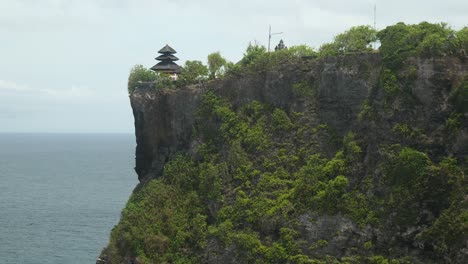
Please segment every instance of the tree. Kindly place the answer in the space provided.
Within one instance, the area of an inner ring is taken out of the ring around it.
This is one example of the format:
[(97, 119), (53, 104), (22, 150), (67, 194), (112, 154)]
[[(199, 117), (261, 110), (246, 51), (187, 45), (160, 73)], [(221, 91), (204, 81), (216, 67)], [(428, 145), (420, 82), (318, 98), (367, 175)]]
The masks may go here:
[(181, 70), (178, 81), (179, 84), (184, 85), (193, 84), (200, 81), (206, 80), (208, 75), (208, 68), (200, 61), (195, 61), (197, 60), (193, 61), (186, 61), (185, 65), (181, 68)]
[(209, 79), (213, 79), (220, 76), (224, 73), (226, 69), (225, 68), (227, 63), (226, 59), (221, 56), (219, 52), (215, 52), (208, 55), (208, 61)]
[(319, 56), (322, 57), (335, 56), (339, 54), (340, 53), (339, 48), (339, 46), (334, 42), (330, 43), (326, 43), (320, 46), (319, 51)]
[(451, 36), (455, 36), (455, 32), (445, 23), (440, 23), (434, 24), (426, 22), (422, 22), (416, 26), (419, 30), (420, 36), (420, 42), (416, 51), (418, 55), (428, 57), (439, 56), (443, 55), (451, 49), (455, 45), (451, 45)]
[(410, 56), (423, 56), (428, 57), (444, 55), (452, 49), (454, 45), (451, 45), (451, 36), (455, 33), (444, 23), (434, 24), (426, 22), (422, 22), (415, 25), (407, 25), (401, 22), (394, 25), (386, 27), (386, 28), (378, 32), (377, 35), (381, 43), (381, 45), (379, 49), (383, 56), (384, 61), (387, 67), (394, 70), (398, 68), (403, 64), (404, 60)]
[(369, 51), (373, 50), (372, 46), (372, 42), (377, 41), (377, 33), (374, 29), (369, 26), (355, 26), (341, 34), (337, 35), (332, 43), (327, 43), (322, 45), (319, 50), (319, 55), (322, 56), (336, 56), (336, 55), (348, 52), (360, 52)]
[(340, 34), (335, 37), (335, 42), (341, 52), (357, 52), (370, 51), (373, 49), (371, 43), (377, 40), (376, 31), (369, 26), (356, 26)]
[(465, 27), (460, 30), (456, 32), (457, 43), (459, 48), (465, 50), (465, 52), (468, 52), (468, 27)]
[(418, 53), (421, 55), (426, 57), (439, 56), (443, 54), (444, 48), (447, 44), (447, 39), (440, 35), (435, 33), (434, 33), (425, 37), (421, 42), (418, 47)]
[(293, 46), (288, 48), (288, 53), (294, 56), (299, 57), (316, 56), (317, 54), (314, 50), (314, 49), (306, 45), (296, 45), (298, 46)]
[(263, 57), (267, 54), (266, 48), (257, 44), (252, 45), (250, 42), (244, 54), (244, 56), (240, 62), (243, 66), (253, 65), (256, 61)]
[(153, 71), (146, 68), (142, 65), (138, 64), (131, 69), (128, 80), (128, 92), (131, 93), (137, 88), (139, 82), (150, 82), (155, 81), (158, 79), (158, 75)]

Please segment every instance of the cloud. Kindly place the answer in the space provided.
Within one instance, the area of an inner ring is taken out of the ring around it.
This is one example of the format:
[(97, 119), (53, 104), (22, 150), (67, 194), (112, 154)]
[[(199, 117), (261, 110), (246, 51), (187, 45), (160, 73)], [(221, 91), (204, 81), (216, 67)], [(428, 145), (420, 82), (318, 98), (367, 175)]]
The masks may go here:
[[(332, 41), (334, 36), (353, 26), (373, 23), (373, 4), (377, 3), (377, 27), (381, 28), (397, 22), (416, 23), (423, 21), (436, 22), (446, 21), (456, 29), (467, 25), (466, 15), (468, 0), (434, 0), (418, 1), (396, 0), (391, 1), (375, 0), (237, 0), (78, 0), (0, 0), (0, 34), (2, 41), (0, 52), (0, 105), (5, 117), (11, 117), (18, 113), (30, 113), (38, 119), (33, 123), (40, 127), (43, 118), (36, 113), (51, 113), (66, 120), (71, 116), (76, 116), (76, 125), (67, 128), (79, 130), (82, 122), (102, 123), (102, 116), (88, 113), (105, 111), (116, 120), (112, 127), (119, 127), (123, 130), (131, 130), (132, 119), (126, 91), (126, 80), (131, 66), (139, 63), (151, 68), (158, 50), (167, 43), (176, 48), (181, 65), (187, 60), (200, 60), (206, 62), (206, 55), (217, 50), (230, 61), (239, 61), (249, 42), (257, 41), (263, 45), (267, 45), (269, 24), (273, 31), (284, 33), (271, 38), (274, 46), (282, 37), (287, 46), (305, 44), (318, 48), (322, 43)], [(104, 125), (96, 130), (107, 130)]]
[(61, 89), (57, 89), (39, 88), (35, 89), (18, 83), (13, 81), (0, 80), (0, 93), (3, 89), (3, 91), (13, 92), (18, 95), (23, 94), (32, 94), (41, 95), (44, 97), (48, 97), (51, 99), (70, 100), (90, 99), (96, 95), (95, 91), (85, 86), (74, 85), (68, 88)]
[(27, 87), (19, 84), (15, 82), (3, 80), (0, 79), (0, 90), (9, 90), (21, 92), (29, 91), (31, 90)]
[(27, 0), (8, 0), (4, 1), (0, 1), (0, 29), (8, 31), (13, 30), (23, 32), (49, 32), (69, 30), (84, 28), (92, 26), (96, 27), (105, 26), (106, 21), (102, 14), (101, 10), (91, 1), (54, 0), (45, 0), (41, 1)]
[(91, 98), (96, 95), (95, 91), (92, 90), (86, 87), (80, 86), (71, 86), (70, 88), (66, 89), (40, 89), (41, 92), (48, 95), (49, 96), (60, 99), (71, 99), (76, 100), (83, 99), (87, 99)]
[(40, 88), (34, 88), (12, 81), (0, 80), (0, 94), (2, 94), (0, 101), (12, 101), (19, 100), (19, 98), (29, 98), (33, 97), (35, 102), (60, 101), (74, 104), (79, 103), (88, 103), (94, 101), (99, 100), (99, 97), (104, 97), (104, 95), (97, 94), (96, 91), (85, 86), (73, 85), (67, 88), (60, 89)]

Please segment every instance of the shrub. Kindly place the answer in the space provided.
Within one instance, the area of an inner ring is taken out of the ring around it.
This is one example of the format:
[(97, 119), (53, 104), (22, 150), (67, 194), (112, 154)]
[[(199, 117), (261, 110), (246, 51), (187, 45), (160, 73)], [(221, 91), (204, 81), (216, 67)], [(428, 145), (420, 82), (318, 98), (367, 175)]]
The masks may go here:
[(425, 231), (418, 235), (417, 239), (422, 240), (434, 247), (436, 254), (440, 257), (449, 256), (451, 251), (456, 253), (457, 249), (463, 248), (465, 242), (468, 235), (468, 204), (466, 201), (462, 203), (454, 203), (451, 207), (444, 211), (438, 219)]
[(299, 45), (295, 46), (292, 46), (287, 49), (287, 53), (295, 57), (312, 57), (317, 56), (317, 52), (312, 48), (306, 45)]
[(312, 98), (316, 95), (317, 91), (316, 90), (311, 83), (310, 83), (306, 81), (300, 81), (302, 82), (295, 83), (292, 88), (293, 88), (294, 93), (299, 96), (304, 97)]
[(335, 42), (339, 48), (339, 52), (345, 53), (348, 52), (358, 52), (369, 51), (373, 50), (371, 44), (377, 40), (376, 31), (372, 27), (368, 26), (356, 26), (340, 34), (335, 37)]
[(377, 36), (382, 44), (379, 49), (382, 54), (385, 65), (392, 70), (396, 70), (402, 66), (404, 61), (410, 56), (418, 55), (427, 57), (432, 56), (439, 56), (445, 54), (452, 47), (446, 43), (450, 43), (450, 37), (454, 32), (443, 23), (437, 24), (433, 24), (425, 22), (415, 25), (407, 25), (401, 22), (385, 28), (377, 33)]
[(431, 163), (428, 157), (425, 153), (406, 147), (404, 147), (392, 161), (390, 166), (387, 171), (388, 171), (390, 178), (392, 184), (401, 185), (405, 185), (415, 187), (419, 182), (423, 181), (428, 172), (428, 167)]
[(233, 67), (228, 67), (230, 72), (233, 73), (239, 72), (241, 71), (250, 73), (254, 72), (258, 72), (270, 70), (277, 69), (287, 63), (289, 63), (292, 61), (297, 61), (304, 57), (314, 57), (317, 53), (310, 47), (303, 45), (293, 46), (287, 49), (284, 49), (273, 52), (267, 52), (264, 46), (249, 44), (243, 57), (240, 62)]
[(459, 113), (453, 112), (455, 113), (451, 113), (450, 115), (447, 119), (445, 123), (445, 127), (448, 131), (450, 134), (454, 135), (458, 132), (461, 125), (461, 123), (462, 115)]
[(326, 43), (321, 45), (319, 49), (318, 53), (320, 57), (326, 57), (335, 56), (339, 54), (340, 54), (340, 48), (338, 44), (333, 42), (331, 43)]
[(375, 30), (369, 26), (355, 26), (341, 34), (337, 35), (332, 43), (323, 44), (319, 50), (319, 54), (321, 57), (330, 56), (335, 56), (341, 54), (352, 52), (362, 52), (369, 51), (373, 50), (372, 45), (377, 39)]
[(388, 69), (383, 69), (380, 75), (380, 84), (383, 89), (385, 96), (388, 98), (392, 97), (398, 94), (400, 90), (399, 85), (399, 83), (397, 77), (392, 70)]
[(466, 53), (468, 50), (468, 27), (465, 27), (460, 30), (456, 32), (456, 47), (465, 51)]
[(208, 68), (200, 61), (195, 61), (197, 60), (193, 61), (186, 61), (185, 65), (182, 67), (177, 82), (178, 86), (184, 86), (197, 83), (206, 80), (208, 77)]
[(372, 107), (374, 106), (370, 105), (369, 100), (366, 99), (362, 104), (361, 106), (361, 110), (358, 115), (359, 122), (360, 121), (368, 121), (375, 120), (377, 115), (376, 110)]
[(226, 59), (221, 56), (219, 52), (215, 52), (210, 54), (209, 54), (207, 58), (208, 62), (209, 77), (210, 79), (214, 79), (223, 75), (226, 69), (225, 70), (225, 66), (227, 63)]
[(181, 155), (177, 155), (168, 162), (164, 167), (163, 178), (166, 183), (179, 188), (183, 191), (190, 191), (195, 190), (198, 183), (197, 175), (198, 171), (193, 161), (187, 156)]
[(370, 209), (369, 205), (371, 200), (364, 194), (359, 191), (355, 190), (347, 193), (343, 195), (341, 207), (342, 211), (361, 227), (363, 227), (369, 224), (374, 224), (378, 223), (377, 213)]
[(312, 199), (312, 206), (313, 206), (323, 212), (336, 213), (339, 207), (338, 205), (342, 202), (342, 196), (345, 194), (347, 185), (348, 185), (349, 181), (344, 175), (340, 175), (335, 178), (322, 185), (323, 187), (318, 190), (316, 194)]
[(128, 90), (129, 94), (133, 93), (134, 90), (138, 87), (138, 83), (141, 82), (150, 82), (158, 80), (158, 75), (153, 71), (146, 68), (142, 65), (137, 64), (133, 67), (130, 72), (128, 79)]
[(372, 241), (368, 241), (364, 243), (364, 247), (366, 250), (370, 250), (374, 247)]
[(110, 243), (110, 248), (121, 252), (129, 252), (134, 256), (160, 263), (167, 262), (175, 263), (182, 259), (191, 261), (197, 258), (196, 254), (191, 254), (182, 250), (182, 248), (197, 247), (203, 247), (204, 241), (203, 235), (205, 226), (202, 223), (204, 218), (201, 214), (198, 197), (192, 193), (184, 193), (170, 185), (165, 184), (159, 180), (152, 180), (131, 196), (126, 207), (123, 211), (119, 225), (112, 231)]
[(420, 129), (416, 129), (411, 127), (406, 124), (402, 123), (396, 123), (392, 129), (392, 133), (393, 132), (402, 137), (407, 139), (411, 139), (418, 140), (423, 138), (424, 136), (424, 134), (422, 130)]
[(252, 44), (250, 42), (243, 57), (239, 63), (243, 66), (250, 66), (254, 64), (260, 60), (260, 59), (265, 57), (268, 54), (265, 47), (257, 44)]
[(468, 76), (466, 76), (458, 86), (456, 86), (450, 96), (450, 101), (454, 107), (456, 111), (463, 114), (468, 112)]
[(290, 130), (293, 126), (293, 125), (291, 121), (288, 116), (282, 109), (277, 108), (273, 111), (272, 118), (272, 124), (273, 128), (277, 131), (286, 131)]
[(200, 181), (197, 189), (200, 196), (205, 198), (205, 201), (213, 202), (217, 202), (221, 197), (222, 183), (221, 172), (222, 168), (222, 164), (212, 164), (211, 162), (207, 162), (199, 165), (200, 169), (199, 173), (199, 177)]

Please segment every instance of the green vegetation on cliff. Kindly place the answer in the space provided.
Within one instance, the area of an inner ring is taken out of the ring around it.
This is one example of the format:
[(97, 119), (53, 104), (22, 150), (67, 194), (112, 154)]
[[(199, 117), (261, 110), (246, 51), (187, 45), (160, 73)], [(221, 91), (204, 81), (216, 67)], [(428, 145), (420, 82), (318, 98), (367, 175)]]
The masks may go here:
[[(208, 66), (203, 65), (202, 61), (187, 61), (183, 67), (178, 81), (174, 82), (163, 74), (157, 74), (145, 68), (141, 65), (135, 65), (131, 70), (128, 83), (128, 90), (131, 94), (140, 82), (157, 82), (156, 88), (179, 88), (209, 80), (222, 77), (227, 73), (236, 74), (274, 68), (288, 61), (314, 57), (319, 58), (364, 52), (381, 52), (387, 69), (396, 70), (401, 68), (404, 61), (412, 56), (432, 58), (458, 53), (464, 57), (468, 49), (468, 28), (464, 28), (458, 31), (453, 30), (446, 23), (434, 24), (423, 22), (419, 24), (410, 25), (399, 23), (388, 27), (378, 32), (369, 26), (356, 26), (343, 33), (337, 35), (332, 42), (323, 44), (317, 51), (306, 45), (293, 46), (285, 49), (270, 53), (262, 46), (249, 44), (242, 60), (235, 64), (228, 61), (218, 52), (210, 53), (207, 58)], [(375, 43), (380, 43), (378, 50), (374, 50)]]
[[(447, 158), (435, 164), (425, 153), (411, 148), (392, 145), (383, 153), (384, 157), (377, 166), (382, 168), (383, 176), (377, 180), (371, 175), (361, 175), (364, 158), (360, 144), (364, 140), (351, 132), (344, 137), (337, 152), (329, 158), (323, 156), (314, 145), (318, 144), (309, 133), (322, 134), (322, 140), (328, 137), (327, 126), (308, 127), (298, 113), (286, 113), (255, 101), (235, 111), (229, 103), (209, 91), (205, 96), (197, 117), (203, 121), (196, 129), (197, 137), (205, 143), (198, 146), (196, 154), (190, 156), (182, 153), (176, 155), (166, 164), (163, 176), (144, 185), (131, 198), (123, 213), (121, 222), (113, 231), (109, 251), (114, 256), (122, 256), (128, 251), (145, 263), (199, 263), (206, 258), (204, 249), (213, 243), (219, 243), (222, 247), (238, 249), (243, 255), (239, 257), (248, 263), (328, 263), (333, 257), (322, 259), (313, 257), (315, 248), (327, 246), (327, 241), (310, 241), (300, 235), (298, 217), (311, 212), (328, 215), (341, 215), (350, 219), (362, 228), (369, 226), (380, 227), (391, 223), (401, 228), (424, 224), (429, 227), (417, 239), (425, 243), (433, 243), (437, 254), (443, 255), (450, 249), (462, 246), (467, 230), (464, 196), (466, 185), (464, 174), (454, 158)], [(365, 257), (372, 246), (372, 240), (356, 249), (356, 255), (340, 259), (346, 263), (358, 263), (365, 259), (369, 263), (387, 263), (386, 257)], [(423, 209), (436, 219), (420, 218)], [(387, 255), (389, 250), (380, 249), (371, 252)], [(402, 259), (392, 259), (392, 263), (408, 263)]]
[(467, 45), (466, 28), (456, 32), (442, 24), (423, 23), (416, 25), (395, 24), (377, 33), (368, 27), (356, 27), (336, 37), (334, 42), (321, 48), (318, 53), (304, 45), (268, 54), (262, 46), (250, 45), (239, 64), (228, 66), (219, 53), (212, 55), (209, 70), (200, 63), (188, 63), (186, 69), (191, 81), (224, 76), (227, 82), (247, 76), (257, 75), (264, 79), (264, 72), (282, 72), (284, 64), (305, 68), (302, 57), (327, 56), (372, 51), (371, 42), (379, 37), (381, 64), (367, 65), (359, 60), (358, 72), (353, 72), (353, 65), (340, 65), (362, 84), (373, 78), (374, 83), (356, 115), (345, 117), (356, 121), (344, 129), (335, 126), (318, 107), (331, 101), (318, 86), (322, 79), (302, 74), (289, 84), (295, 107), (285, 107), (257, 100), (234, 101), (234, 95), (213, 88), (201, 93), (190, 134), (188, 151), (175, 151), (168, 154), (162, 174), (143, 179), (128, 202), (118, 225), (113, 229), (108, 247), (104, 252), (109, 263), (279, 263), (460, 263), (467, 259), (463, 252), (468, 234), (467, 172), (466, 143), (466, 114), (468, 79), (434, 75), (430, 80), (437, 101), (422, 102), (417, 83), (421, 71), (413, 60), (451, 56), (449, 62), (464, 56), (460, 50)]

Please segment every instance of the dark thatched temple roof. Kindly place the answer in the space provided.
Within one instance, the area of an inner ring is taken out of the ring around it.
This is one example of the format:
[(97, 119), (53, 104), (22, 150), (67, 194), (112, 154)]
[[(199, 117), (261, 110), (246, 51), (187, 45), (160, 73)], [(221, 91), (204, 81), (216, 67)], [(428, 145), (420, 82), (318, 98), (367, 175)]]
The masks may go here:
[(179, 73), (180, 71), (180, 66), (179, 66), (175, 63), (171, 61), (162, 61), (151, 67), (151, 70), (161, 72), (175, 73)]
[(170, 73), (174, 73), (178, 74), (180, 71), (180, 66), (173, 62), (179, 60), (175, 55), (171, 55), (176, 53), (176, 52), (173, 48), (166, 44), (162, 49), (157, 52), (161, 54), (163, 54), (154, 59), (161, 61), (155, 65), (150, 69), (157, 72)]
[(177, 53), (173, 48), (166, 44), (163, 48), (158, 51), (158, 53), (165, 54), (173, 54)]
[(161, 61), (168, 60), (173, 61), (175, 61), (179, 60), (176, 56), (169, 54), (163, 54), (154, 59)]

